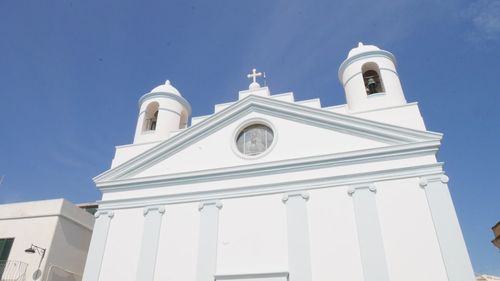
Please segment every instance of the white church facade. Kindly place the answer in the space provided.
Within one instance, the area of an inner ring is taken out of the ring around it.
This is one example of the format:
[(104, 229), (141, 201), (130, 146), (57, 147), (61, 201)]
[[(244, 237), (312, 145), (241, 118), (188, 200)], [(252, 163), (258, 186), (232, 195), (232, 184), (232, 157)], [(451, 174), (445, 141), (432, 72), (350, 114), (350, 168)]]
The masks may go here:
[(102, 193), (84, 274), (83, 281), (220, 281), (315, 281), (348, 280), (371, 281), (473, 281), (474, 275), (449, 191), (442, 163), (435, 158), (443, 134), (427, 131), (417, 103), (407, 103), (402, 89), (393, 55), (374, 46), (361, 44), (352, 50), (339, 69), (339, 78), (345, 90), (347, 105), (322, 107), (319, 100), (294, 101), (293, 93), (271, 94), (269, 88), (260, 86), (256, 80), (260, 74), (255, 71), (248, 77), (254, 79), (248, 90), (240, 91), (237, 102), (216, 105), (213, 115), (191, 118), (191, 106), (168, 81), (140, 98), (138, 120), (133, 144), (117, 146), (111, 169), (93, 179)]

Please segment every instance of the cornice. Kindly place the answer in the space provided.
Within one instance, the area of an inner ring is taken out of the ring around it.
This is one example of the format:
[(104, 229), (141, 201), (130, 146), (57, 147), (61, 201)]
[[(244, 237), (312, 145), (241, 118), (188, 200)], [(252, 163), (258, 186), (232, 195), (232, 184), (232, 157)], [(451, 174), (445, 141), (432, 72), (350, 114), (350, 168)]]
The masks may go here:
[(428, 155), (435, 155), (438, 150), (440, 145), (440, 141), (425, 142), (393, 146), (339, 153), (317, 156), (313, 156), (294, 159), (243, 165), (232, 167), (180, 173), (159, 176), (112, 180), (98, 182), (97, 185), (103, 193), (110, 192), (162, 187), (183, 185), (192, 183), (209, 182), (242, 178), (270, 175), (312, 170), (346, 165), (402, 159)]
[(241, 117), (252, 112), (257, 112), (308, 124), (366, 138), (374, 139), (389, 144), (399, 144), (433, 140), (438, 140), (442, 139), (442, 134), (405, 128), (346, 115), (296, 104), (253, 95), (250, 95), (244, 99), (213, 115), (141, 154), (95, 177), (93, 181), (97, 183), (110, 180), (130, 177), (156, 164), (195, 142), (210, 135), (214, 132)]
[(213, 277), (217, 280), (243, 280), (250, 279), (254, 280), (259, 279), (271, 279), (283, 277), (281, 278), (286, 278), (290, 275), (289, 274), (288, 272), (268, 272), (264, 273), (256, 273), (234, 274), (218, 274)]
[(442, 163), (432, 164), (383, 170), (371, 172), (365, 172), (336, 176), (303, 180), (299, 181), (287, 181), (271, 184), (262, 184), (243, 186), (236, 188), (221, 189), (204, 191), (180, 193), (172, 195), (156, 196), (123, 199), (98, 201), (100, 209), (104, 210), (108, 209), (133, 208), (155, 205), (162, 205), (199, 202), (201, 201), (214, 202), (225, 199), (253, 196), (257, 196), (273, 194), (294, 194), (307, 195), (305, 191), (310, 190), (346, 186), (369, 186), (376, 182), (417, 177), (439, 177), (443, 174)]
[(192, 109), (188, 101), (181, 96), (175, 94), (164, 92), (154, 92), (145, 94), (139, 99), (138, 103), (139, 109), (143, 103), (148, 100), (159, 97), (168, 98), (175, 100), (182, 104), (187, 110), (190, 117), (191, 113), (192, 113)]

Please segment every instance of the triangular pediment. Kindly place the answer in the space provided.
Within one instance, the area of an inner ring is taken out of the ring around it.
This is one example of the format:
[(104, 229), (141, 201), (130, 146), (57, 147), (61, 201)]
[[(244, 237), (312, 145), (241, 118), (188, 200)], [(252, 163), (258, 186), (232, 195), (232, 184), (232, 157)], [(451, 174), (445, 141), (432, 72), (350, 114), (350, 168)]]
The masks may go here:
[[(263, 97), (252, 95), (221, 111), (124, 163), (97, 176), (94, 180), (97, 184), (137, 178), (152, 178), (198, 171), (214, 171), (222, 169), (254, 169), (260, 165), (268, 166), (296, 159), (319, 157), (323, 155), (341, 155), (355, 152), (359, 155), (386, 148), (403, 146), (409, 144), (440, 141), (441, 134), (404, 128), (359, 118)], [(247, 158), (238, 153), (234, 140), (239, 129), (257, 120), (261, 120), (271, 126), (275, 134), (274, 146), (263, 157)]]

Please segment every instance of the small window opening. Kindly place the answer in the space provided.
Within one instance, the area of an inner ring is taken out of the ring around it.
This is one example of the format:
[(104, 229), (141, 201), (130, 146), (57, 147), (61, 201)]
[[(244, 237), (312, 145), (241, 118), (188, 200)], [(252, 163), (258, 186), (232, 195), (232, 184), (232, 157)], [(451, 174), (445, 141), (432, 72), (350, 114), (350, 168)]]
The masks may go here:
[(148, 106), (145, 113), (143, 127), (143, 131), (154, 131), (156, 130), (158, 117), (159, 111), (159, 104), (155, 102)]
[(384, 89), (382, 81), (379, 73), (379, 69), (377, 65), (373, 63), (368, 63), (364, 65), (363, 65), (362, 69), (363, 75), (363, 79), (367, 95), (384, 92)]

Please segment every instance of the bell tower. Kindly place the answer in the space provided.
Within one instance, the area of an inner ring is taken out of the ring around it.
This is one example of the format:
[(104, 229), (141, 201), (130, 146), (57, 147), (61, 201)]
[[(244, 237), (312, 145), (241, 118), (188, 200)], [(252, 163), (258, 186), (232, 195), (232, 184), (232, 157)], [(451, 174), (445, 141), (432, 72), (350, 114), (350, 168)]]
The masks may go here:
[(349, 111), (354, 112), (376, 109), (406, 104), (406, 100), (404, 95), (396, 68), (396, 60), (393, 54), (389, 52), (372, 45), (365, 45), (360, 42), (358, 46), (350, 51), (347, 58), (341, 65), (338, 72), (339, 78), (344, 88)]
[(177, 89), (171, 85), (171, 83), (168, 79), (164, 84), (156, 87), (148, 93), (142, 96), (139, 100), (139, 107), (140, 109), (134, 139), (134, 144), (159, 141), (168, 139), (172, 131), (175, 131), (186, 127), (191, 113), (191, 106), (181, 95)]

